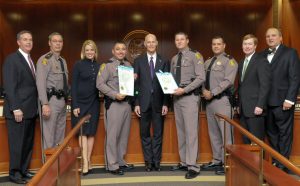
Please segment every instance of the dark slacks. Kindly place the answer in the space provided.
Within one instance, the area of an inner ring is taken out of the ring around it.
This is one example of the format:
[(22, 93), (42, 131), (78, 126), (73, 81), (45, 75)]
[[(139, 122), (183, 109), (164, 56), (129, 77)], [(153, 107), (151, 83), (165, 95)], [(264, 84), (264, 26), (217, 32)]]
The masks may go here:
[[(265, 116), (251, 117), (247, 117), (242, 114), (240, 116), (240, 121), (242, 126), (252, 134), (259, 139), (263, 141), (265, 137)], [(243, 136), (243, 140), (245, 144), (250, 144), (251, 142), (247, 137)]]
[(22, 122), (18, 123), (13, 119), (8, 119), (6, 120), (8, 132), (9, 154), (10, 158), (9, 165), (9, 176), (12, 177), (19, 177), (21, 173), (22, 174), (26, 173), (30, 163), (32, 155), (33, 144), (34, 142), (35, 120), (36, 119), (31, 119), (23, 120)]
[[(141, 112), (140, 125), (140, 133), (142, 141), (142, 146), (144, 157), (145, 162), (152, 163), (159, 163), (161, 159), (162, 147), (163, 128), (164, 118), (161, 113), (161, 111), (157, 112), (154, 108), (152, 102), (152, 106), (148, 108), (149, 109), (145, 112)], [(153, 131), (153, 135), (151, 138), (151, 133), (150, 131), (151, 125), (152, 124)]]
[(266, 128), (267, 135), (272, 148), (287, 158), (289, 158), (291, 151), (292, 147), (293, 135), (294, 110), (294, 106), (289, 110), (284, 110), (283, 111), (282, 106), (277, 106), (275, 107), (268, 107), (267, 121)]

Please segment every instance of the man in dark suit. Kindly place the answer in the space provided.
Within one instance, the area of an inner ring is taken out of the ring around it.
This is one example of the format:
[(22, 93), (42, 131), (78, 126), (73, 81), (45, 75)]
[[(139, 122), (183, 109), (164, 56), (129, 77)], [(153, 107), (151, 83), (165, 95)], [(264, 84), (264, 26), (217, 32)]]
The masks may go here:
[[(258, 41), (256, 37), (251, 34), (249, 34), (243, 37), (242, 48), (245, 55), (245, 59), (238, 64), (240, 64), (238, 69), (239, 75), (239, 103), (240, 119), (242, 126), (255, 136), (261, 140), (264, 140), (265, 134), (265, 121), (267, 102), (267, 97), (269, 92), (271, 80), (271, 71), (270, 66), (267, 60), (261, 56), (256, 53), (256, 49)], [(243, 135), (244, 143), (249, 144), (252, 142)]]
[[(271, 66), (271, 79), (272, 79), (270, 91), (268, 98), (268, 108), (266, 129), (270, 144), (274, 149), (287, 158), (289, 157), (292, 147), (293, 132), (294, 112), (297, 95), (300, 81), (300, 73), (299, 60), (297, 51), (282, 44), (282, 35), (279, 29), (275, 28), (269, 28), (266, 33), (266, 42), (269, 47), (262, 52), (263, 56), (268, 60)], [(274, 160), (274, 164), (283, 170), (288, 171), (285, 167)]]
[[(155, 170), (160, 171), (160, 165), (162, 149), (162, 143), (163, 129), (164, 117), (168, 111), (168, 96), (164, 94), (155, 73), (160, 71), (165, 72), (169, 72), (169, 65), (167, 61), (162, 59), (162, 57), (156, 53), (158, 42), (155, 35), (149, 33), (145, 38), (144, 44), (147, 50), (147, 53), (142, 55), (135, 59), (134, 63), (135, 81), (138, 93), (136, 100), (135, 107), (135, 112), (140, 119), (140, 130), (142, 142), (142, 145), (146, 169), (148, 172), (152, 170), (153, 166)], [(153, 129), (153, 137), (151, 137), (150, 132), (151, 122)]]
[(37, 116), (37, 90), (35, 80), (35, 68), (30, 56), (30, 52), (33, 46), (32, 35), (29, 31), (22, 31), (17, 34), (17, 43), (19, 48), (16, 52), (9, 55), (5, 60), (3, 68), (3, 82), (6, 95), (4, 105), (4, 117), (5, 115), (8, 131), (8, 137), (10, 158), (9, 177), (11, 181), (20, 184), (25, 184), (27, 179), (33, 178), (33, 174), (28, 171), (28, 167), (30, 163), (31, 159), (33, 145), (35, 124), (35, 120)]

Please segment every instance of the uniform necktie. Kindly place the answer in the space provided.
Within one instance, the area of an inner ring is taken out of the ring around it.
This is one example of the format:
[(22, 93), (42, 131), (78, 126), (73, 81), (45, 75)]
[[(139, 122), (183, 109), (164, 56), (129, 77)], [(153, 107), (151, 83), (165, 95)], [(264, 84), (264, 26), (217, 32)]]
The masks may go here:
[(177, 64), (176, 69), (175, 80), (178, 86), (180, 86), (181, 78), (181, 64), (182, 56), (182, 52), (179, 52), (178, 55)]
[(66, 75), (63, 61), (61, 58), (58, 59), (60, 62), (61, 69), (63, 73), (63, 89), (65, 94), (67, 95), (68, 93), (68, 88)]
[(208, 90), (210, 90), (210, 75), (211, 69), (213, 65), (217, 58), (218, 57), (213, 57), (209, 66), (206, 73), (206, 74), (205, 89)]
[(246, 58), (245, 58), (243, 66), (242, 74), (241, 81), (243, 81), (247, 67), (249, 63), (249, 60)]
[(153, 80), (154, 76), (154, 65), (153, 58), (151, 55), (150, 60), (150, 65), (149, 63), (150, 67), (150, 71), (151, 77)]
[(28, 55), (28, 59), (30, 68), (33, 76), (35, 79), (35, 70), (33, 62), (30, 56), (31, 55)]

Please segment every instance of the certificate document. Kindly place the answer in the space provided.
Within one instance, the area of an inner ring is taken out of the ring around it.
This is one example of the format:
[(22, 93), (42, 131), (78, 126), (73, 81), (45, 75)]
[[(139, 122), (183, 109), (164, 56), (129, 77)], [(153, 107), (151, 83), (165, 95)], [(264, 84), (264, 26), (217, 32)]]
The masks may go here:
[(134, 69), (131, 67), (120, 65), (119, 67), (118, 65), (118, 70), (119, 86), (119, 90), (120, 94), (132, 96), (134, 95)]
[(179, 88), (178, 87), (176, 83), (172, 74), (168, 72), (157, 72), (156, 75), (158, 79), (164, 93), (165, 94), (173, 94), (175, 89)]

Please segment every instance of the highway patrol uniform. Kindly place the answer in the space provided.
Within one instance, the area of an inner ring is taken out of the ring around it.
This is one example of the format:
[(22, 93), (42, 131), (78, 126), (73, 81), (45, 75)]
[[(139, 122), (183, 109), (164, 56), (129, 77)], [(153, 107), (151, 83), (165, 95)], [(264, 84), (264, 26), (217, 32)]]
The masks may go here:
[(105, 154), (106, 166), (107, 170), (111, 171), (118, 170), (120, 166), (124, 166), (127, 164), (124, 158), (127, 150), (127, 146), (130, 129), (131, 119), (131, 105), (129, 104), (128, 97), (121, 101), (116, 100), (116, 96), (119, 92), (118, 65), (131, 66), (129, 62), (124, 60), (120, 61), (114, 58), (111, 58), (108, 63), (101, 65), (97, 78), (96, 87), (105, 95), (104, 101), (105, 107), (104, 111), (105, 115), (104, 120), (106, 132), (105, 149)]
[(181, 76), (179, 86), (185, 90), (185, 94), (178, 96), (174, 95), (173, 99), (178, 141), (179, 153), (181, 162), (179, 163), (183, 166), (187, 166), (189, 170), (193, 170), (199, 172), (201, 168), (197, 165), (198, 151), (198, 141), (199, 123), (198, 119), (200, 98), (199, 93), (199, 89), (201, 85), (205, 80), (205, 75), (203, 58), (201, 54), (188, 48), (183, 49), (185, 50), (180, 51), (182, 56), (181, 59), (181, 67), (177, 66), (177, 61), (179, 57), (179, 53), (172, 58), (171, 63), (171, 72), (175, 78), (177, 72), (181, 69)]
[[(50, 52), (40, 57), (37, 63), (36, 76), (36, 80), (39, 98), (41, 105), (49, 105), (51, 110), (50, 117), (48, 118), (42, 118), (43, 141), (43, 145), (44, 149), (55, 147), (55, 146), (63, 141), (65, 135), (66, 115), (66, 98), (69, 92), (64, 92), (64, 84), (64, 73), (66, 78), (68, 78), (68, 71), (66, 61), (62, 57), (55, 54), (55, 53)], [(61, 65), (62, 62), (63, 68)], [(68, 79), (65, 80), (68, 82)]]
[[(205, 61), (205, 70), (207, 74), (210, 70), (210, 74), (208, 78), (206, 75), (206, 81), (210, 81), (208, 86), (208, 82), (205, 83), (202, 89), (208, 89), (211, 93), (213, 97), (211, 100), (206, 101), (206, 114), (207, 118), (209, 135), (213, 154), (213, 158), (212, 163), (217, 164), (224, 163), (224, 121), (219, 119), (214, 115), (217, 113), (222, 114), (230, 118), (231, 118), (232, 114), (232, 108), (229, 101), (229, 94), (233, 92), (228, 89), (233, 87), (238, 67), (237, 63), (232, 57), (228, 55), (224, 53), (224, 52)], [(232, 144), (233, 140), (230, 124), (226, 123), (226, 144)]]

